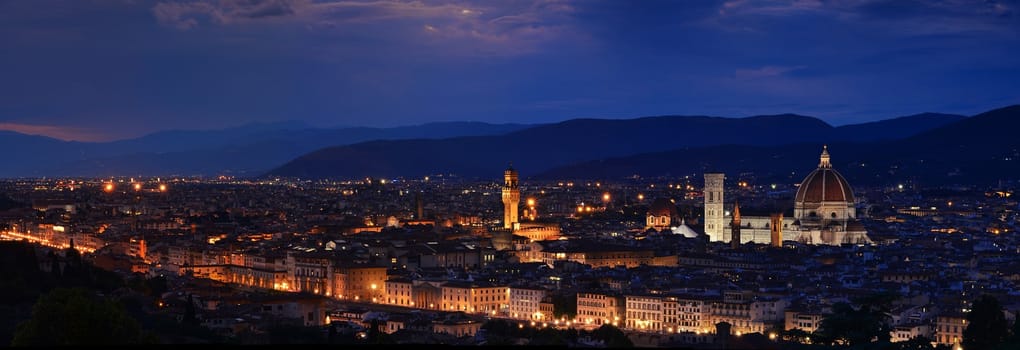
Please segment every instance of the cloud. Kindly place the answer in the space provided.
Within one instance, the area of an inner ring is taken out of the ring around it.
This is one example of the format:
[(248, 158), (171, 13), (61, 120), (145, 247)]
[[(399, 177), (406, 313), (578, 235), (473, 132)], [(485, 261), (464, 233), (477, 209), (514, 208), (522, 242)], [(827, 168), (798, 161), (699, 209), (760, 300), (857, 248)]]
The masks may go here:
[(49, 125), (40, 125), (3, 122), (0, 122), (0, 130), (5, 130), (12, 131), (24, 134), (45, 136), (66, 141), (108, 141), (110, 136), (95, 129)]
[(750, 19), (779, 19), (806, 16), (873, 26), (892, 35), (911, 36), (981, 31), (988, 32), (1000, 31), (1004, 28), (1016, 29), (1016, 21), (1010, 21), (1017, 5), (1015, 1), (1005, 1), (989, 0), (979, 2), (971, 0), (948, 0), (930, 1), (908, 0), (802, 0), (785, 1), (769, 0), (764, 1), (748, 0), (729, 0), (720, 4), (716, 17), (705, 19), (710, 23), (726, 26), (745, 22)]
[[(462, 3), (448, 1), (346, 0), (314, 1), (301, 0), (193, 0), (189, 1), (166, 1), (156, 4), (151, 11), (161, 25), (185, 31), (204, 26), (256, 25), (264, 23), (293, 23), (312, 32), (327, 35), (357, 36), (381, 43), (395, 43), (407, 46), (431, 46), (439, 48), (446, 54), (516, 55), (534, 52), (544, 44), (567, 37), (575, 41), (583, 40), (570, 24), (574, 8), (569, 2), (556, 0), (505, 1)], [(337, 40), (333, 45), (344, 45)]]
[(206, 21), (218, 24), (229, 24), (247, 20), (295, 16), (300, 10), (311, 3), (307, 0), (222, 0), (214, 1), (208, 0), (206, 1), (175, 1), (158, 3), (152, 8), (152, 12), (159, 23), (179, 29), (186, 30), (198, 27), (201, 21)]

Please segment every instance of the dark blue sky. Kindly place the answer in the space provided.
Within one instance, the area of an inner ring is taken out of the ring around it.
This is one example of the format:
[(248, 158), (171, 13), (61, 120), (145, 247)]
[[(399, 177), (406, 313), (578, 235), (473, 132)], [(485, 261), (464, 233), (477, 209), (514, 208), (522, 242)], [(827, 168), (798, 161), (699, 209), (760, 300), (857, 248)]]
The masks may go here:
[(760, 114), (796, 113), (815, 116), (835, 125), (927, 112), (971, 114), (1020, 102), (1020, 7), (1018, 1), (945, 0), (941, 1), (884, 0), (774, 1), (488, 0), (475, 2), (320, 0), (0, 0), (0, 128), (70, 139), (95, 140), (129, 137), (159, 130), (221, 128), (253, 122), (300, 120), (315, 126), (393, 126), (457, 120), (530, 123), (550, 122), (579, 117), (620, 118), (667, 114), (741, 117)]

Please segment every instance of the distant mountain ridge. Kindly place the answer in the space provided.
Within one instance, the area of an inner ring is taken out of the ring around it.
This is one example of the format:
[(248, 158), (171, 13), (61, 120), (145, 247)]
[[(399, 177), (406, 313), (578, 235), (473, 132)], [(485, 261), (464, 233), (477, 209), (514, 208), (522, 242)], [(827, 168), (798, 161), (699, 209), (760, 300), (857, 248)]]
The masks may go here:
[(107, 142), (87, 142), (63, 141), (43, 136), (29, 135), (0, 130), (0, 158), (6, 165), (0, 169), (0, 177), (80, 176), (95, 177), (134, 175), (214, 175), (219, 174), (256, 175), (303, 154), (323, 147), (361, 142), (370, 140), (443, 138), (470, 135), (489, 135), (509, 132), (532, 126), (525, 124), (494, 124), (479, 122), (441, 122), (389, 128), (354, 127), (344, 128), (314, 128), (300, 122), (281, 122), (277, 123), (258, 123), (218, 130), (176, 130), (159, 132), (132, 139)]
[[(1020, 177), (1020, 137), (1016, 136), (1020, 128), (1020, 104), (989, 111), (900, 139), (875, 142), (843, 142), (828, 143), (834, 168), (841, 172), (852, 185), (877, 185), (895, 183), (913, 183), (931, 185), (964, 184), (993, 184), (1000, 180), (1014, 180)], [(646, 177), (696, 175), (708, 171), (732, 174), (752, 174), (760, 181), (798, 183), (805, 175), (817, 167), (821, 143), (803, 143), (797, 144), (761, 147), (738, 145), (729, 145), (681, 149), (588, 161), (550, 169), (534, 177), (539, 178), (620, 178), (637, 175)], [(671, 159), (667, 164), (660, 159)]]
[[(817, 118), (792, 114), (769, 115), (735, 118), (700, 116), (664, 116), (629, 119), (574, 119), (558, 123), (541, 125), (501, 135), (424, 140), (375, 141), (321, 149), (299, 157), (269, 172), (265, 176), (309, 178), (415, 177), (441, 173), (452, 173), (467, 177), (490, 177), (501, 172), (510, 161), (525, 174), (537, 174), (580, 162), (686, 148), (725, 145), (741, 145), (759, 147), (806, 143), (869, 142), (909, 137), (922, 132), (963, 120), (963, 116), (929, 113), (863, 124), (834, 127)], [(664, 158), (655, 160), (665, 166), (674, 159)]]

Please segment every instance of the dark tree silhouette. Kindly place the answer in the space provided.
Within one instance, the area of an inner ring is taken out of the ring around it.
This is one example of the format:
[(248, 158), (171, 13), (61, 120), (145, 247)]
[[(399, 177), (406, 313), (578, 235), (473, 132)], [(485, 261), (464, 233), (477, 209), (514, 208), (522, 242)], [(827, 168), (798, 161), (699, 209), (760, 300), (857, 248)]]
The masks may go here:
[(881, 347), (890, 344), (891, 337), (890, 333), (891, 329), (889, 312), (892, 302), (897, 298), (894, 294), (878, 293), (855, 300), (856, 307), (847, 303), (837, 303), (833, 305), (832, 314), (826, 316), (821, 323), (813, 338), (820, 343), (831, 345), (841, 345), (853, 347), (859, 347), (865, 344), (876, 343)]
[(52, 346), (87, 345), (139, 344), (142, 339), (142, 333), (138, 322), (129, 316), (119, 304), (94, 297), (88, 290), (80, 288), (58, 288), (39, 298), (33, 309), (32, 318), (18, 325), (11, 346)]
[(1014, 312), (1014, 322), (1011, 331), (1011, 336), (1007, 341), (1007, 345), (1010, 346), (1010, 349), (1020, 349), (1020, 311)]
[(961, 344), (965, 350), (986, 350), (994, 348), (1005, 341), (1008, 335), (1008, 326), (1000, 303), (994, 296), (988, 295), (983, 295), (973, 302), (971, 310), (966, 316), (967, 326), (963, 333), (963, 340)]
[(934, 350), (935, 348), (932, 344), (932, 340), (924, 336), (917, 336), (907, 341), (901, 342), (896, 344), (899, 350)]
[(187, 298), (183, 318), (183, 322), (190, 325), (197, 325), (198, 323), (193, 297), (190, 293)]
[(552, 301), (554, 309), (553, 316), (557, 318), (563, 318), (572, 319), (576, 316), (577, 308), (577, 296), (573, 293), (566, 293), (552, 296)]
[(618, 328), (608, 324), (605, 324), (593, 331), (593, 337), (604, 342), (607, 347), (614, 348), (624, 347), (629, 348), (634, 347), (633, 343), (625, 333)]

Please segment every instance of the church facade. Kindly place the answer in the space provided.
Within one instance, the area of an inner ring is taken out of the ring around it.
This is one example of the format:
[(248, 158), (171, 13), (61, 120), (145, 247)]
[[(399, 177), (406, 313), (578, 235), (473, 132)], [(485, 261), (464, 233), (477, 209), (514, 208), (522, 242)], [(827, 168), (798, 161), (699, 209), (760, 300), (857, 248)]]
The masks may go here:
[[(705, 173), (705, 232), (710, 241), (749, 243), (769, 243), (774, 246), (781, 246), (783, 241), (794, 241), (806, 244), (825, 244), (829, 245), (852, 244), (871, 244), (865, 228), (858, 219), (856, 209), (856, 202), (852, 189), (844, 177), (832, 167), (827, 147), (823, 147), (818, 167), (805, 177), (798, 188), (795, 198), (792, 217), (785, 217), (785, 213), (773, 213), (768, 216), (743, 216), (737, 219), (722, 209), (724, 186), (724, 173)], [(733, 224), (740, 225), (736, 229)]]

